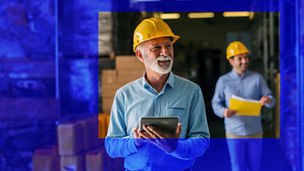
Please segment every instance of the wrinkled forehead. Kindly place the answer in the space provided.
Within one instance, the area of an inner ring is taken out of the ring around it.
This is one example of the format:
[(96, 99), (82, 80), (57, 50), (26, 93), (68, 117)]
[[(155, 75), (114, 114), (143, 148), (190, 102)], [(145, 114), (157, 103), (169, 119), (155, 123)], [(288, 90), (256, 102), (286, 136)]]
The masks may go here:
[(166, 44), (172, 44), (172, 42), (170, 38), (168, 37), (160, 37), (162, 38), (157, 38), (149, 40), (146, 41), (142, 43), (142, 45), (147, 46), (159, 45)]

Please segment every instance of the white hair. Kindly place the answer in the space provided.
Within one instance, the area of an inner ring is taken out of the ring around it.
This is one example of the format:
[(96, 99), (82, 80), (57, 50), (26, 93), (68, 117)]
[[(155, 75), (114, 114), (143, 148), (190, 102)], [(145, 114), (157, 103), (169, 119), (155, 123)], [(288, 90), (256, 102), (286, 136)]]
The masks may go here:
[(137, 50), (141, 52), (142, 54), (145, 53), (143, 47), (143, 43), (139, 44), (135, 49), (137, 52)]

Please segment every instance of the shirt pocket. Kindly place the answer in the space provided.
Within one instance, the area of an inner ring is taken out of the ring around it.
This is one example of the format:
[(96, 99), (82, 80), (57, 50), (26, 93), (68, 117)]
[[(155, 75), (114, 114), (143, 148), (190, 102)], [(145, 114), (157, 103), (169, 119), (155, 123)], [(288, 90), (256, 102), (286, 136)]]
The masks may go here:
[(170, 116), (179, 116), (180, 118), (181, 120), (182, 118), (185, 114), (186, 110), (186, 106), (183, 104), (169, 104), (167, 108), (167, 115)]

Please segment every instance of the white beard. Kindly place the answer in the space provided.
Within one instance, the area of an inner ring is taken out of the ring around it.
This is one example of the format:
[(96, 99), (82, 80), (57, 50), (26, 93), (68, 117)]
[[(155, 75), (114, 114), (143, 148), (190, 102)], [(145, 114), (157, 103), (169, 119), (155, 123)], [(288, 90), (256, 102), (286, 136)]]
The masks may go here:
[[(172, 68), (173, 64), (173, 59), (169, 56), (160, 56), (156, 59), (151, 62), (144, 54), (144, 62), (146, 66), (147, 67), (148, 67), (155, 72), (162, 74), (166, 74), (170, 72)], [(162, 66), (158, 64), (158, 61), (169, 61), (169, 66)]]

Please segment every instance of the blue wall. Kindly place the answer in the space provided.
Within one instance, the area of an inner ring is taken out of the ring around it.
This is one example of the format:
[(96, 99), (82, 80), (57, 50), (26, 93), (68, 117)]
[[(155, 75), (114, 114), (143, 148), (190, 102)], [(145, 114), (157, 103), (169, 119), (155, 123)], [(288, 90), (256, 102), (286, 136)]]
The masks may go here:
[[(266, 170), (272, 169), (276, 170), (303, 170), (304, 122), (304, 45), (304, 24), (303, 1), (280, 0), (228, 1), (215, 0), (202, 2), (197, 0), (178, 1), (172, 0), (164, 0), (157, 2), (150, 2), (130, 3), (136, 1), (85, 1), (81, 2), (72, 0), (58, 1), (58, 8), (55, 8), (55, 1), (6, 1), (0, 0), (1, 5), (0, 10), (0, 44), (1, 48), (0, 55), (0, 98), (4, 99), (16, 97), (13, 93), (20, 92), (17, 97), (30, 98), (59, 98), (58, 108), (61, 116), (73, 117), (98, 113), (98, 63), (97, 59), (98, 45), (98, 11), (113, 11), (117, 12), (134, 11), (276, 11), (280, 12), (280, 62), (281, 84), (281, 100), (280, 104), (281, 114), (281, 139), (265, 139), (263, 154), (264, 161), (263, 165)], [(195, 168), (215, 168), (219, 170), (229, 167), (227, 152), (225, 145), (225, 139), (212, 139), (210, 148), (204, 157), (198, 159)], [(9, 87), (14, 83), (12, 78), (17, 78), (15, 74), (23, 86), (15, 89)], [(19, 68), (27, 65), (24, 69), (4, 69), (12, 64), (13, 60), (13, 68)], [(26, 84), (23, 80), (34, 80), (32, 84)], [(48, 90), (40, 91), (40, 89), (49, 86)], [(43, 68), (42, 62), (50, 62)], [(222, 161), (223, 165), (218, 165), (215, 161)], [(35, 65), (31, 62), (41, 62), (40, 65)], [(34, 66), (29, 68), (26, 62)], [(59, 97), (56, 96), (55, 91), (59, 92)], [(57, 30), (58, 37), (54, 36)], [(2, 116), (6, 114), (0, 111)], [(24, 116), (18, 116), (20, 120)], [(222, 155), (223, 159), (217, 159)]]

